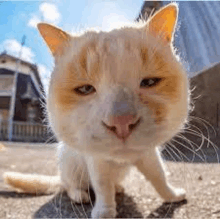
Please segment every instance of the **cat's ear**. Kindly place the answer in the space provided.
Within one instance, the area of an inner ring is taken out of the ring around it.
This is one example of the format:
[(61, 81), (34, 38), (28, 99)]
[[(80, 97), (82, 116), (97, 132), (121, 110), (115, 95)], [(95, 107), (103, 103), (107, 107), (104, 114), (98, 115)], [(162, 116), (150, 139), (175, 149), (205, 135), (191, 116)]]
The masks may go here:
[(178, 5), (175, 3), (171, 3), (161, 9), (157, 12), (155, 14), (150, 20), (148, 23), (147, 28), (150, 33), (156, 37), (160, 37), (163, 41), (164, 43), (168, 43), (172, 42), (173, 37), (175, 30), (177, 20), (178, 16)]
[(37, 26), (39, 31), (53, 55), (54, 56), (58, 55), (62, 53), (63, 49), (68, 43), (70, 41), (71, 37), (69, 34), (58, 28), (52, 25), (45, 23), (38, 23), (38, 25)]

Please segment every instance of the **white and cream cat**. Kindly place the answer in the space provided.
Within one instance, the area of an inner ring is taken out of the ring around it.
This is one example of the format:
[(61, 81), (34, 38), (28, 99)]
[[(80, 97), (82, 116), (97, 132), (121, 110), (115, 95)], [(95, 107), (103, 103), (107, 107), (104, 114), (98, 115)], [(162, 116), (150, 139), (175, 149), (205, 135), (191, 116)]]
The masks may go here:
[(171, 139), (183, 126), (187, 119), (188, 111), (188, 101), (189, 97), (187, 76), (174, 52), (172, 43), (178, 14), (177, 4), (171, 3), (159, 11), (144, 24), (125, 27), (107, 32), (98, 32), (89, 31), (80, 36), (72, 36), (56, 27), (43, 23), (38, 24), (38, 29), (51, 51), (55, 59), (55, 66), (51, 78), (47, 100), (47, 106), (50, 124), (60, 142), (59, 154), (60, 176), (52, 179), (45, 176), (29, 175), (7, 172), (4, 176), (6, 182), (16, 188), (29, 193), (50, 193), (57, 185), (66, 190), (72, 200), (78, 202), (89, 202), (88, 185), (93, 187), (96, 197), (96, 201), (92, 214), (92, 218), (113, 217), (117, 214), (116, 210), (115, 193), (118, 186), (133, 164), (152, 184), (160, 195), (165, 201), (174, 202), (185, 199), (185, 190), (173, 188), (167, 181), (162, 159), (159, 153), (158, 147)]

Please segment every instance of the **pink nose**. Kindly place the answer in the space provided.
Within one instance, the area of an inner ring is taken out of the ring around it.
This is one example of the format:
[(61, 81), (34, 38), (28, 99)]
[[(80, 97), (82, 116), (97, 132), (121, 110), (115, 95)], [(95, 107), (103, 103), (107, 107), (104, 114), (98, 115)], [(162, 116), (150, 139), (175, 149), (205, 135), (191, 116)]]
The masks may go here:
[(136, 127), (139, 123), (140, 122), (140, 118), (138, 119), (136, 119), (136, 116), (132, 115), (128, 115), (124, 116), (116, 116), (111, 119), (109, 123), (110, 124), (107, 124), (103, 122), (104, 126), (114, 133), (119, 139), (126, 140), (128, 137)]

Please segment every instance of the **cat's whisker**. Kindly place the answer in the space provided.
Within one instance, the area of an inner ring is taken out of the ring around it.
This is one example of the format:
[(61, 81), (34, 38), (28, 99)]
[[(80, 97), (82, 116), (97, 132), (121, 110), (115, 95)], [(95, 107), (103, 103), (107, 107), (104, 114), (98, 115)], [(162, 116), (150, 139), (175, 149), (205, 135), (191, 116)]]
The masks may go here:
[(61, 205), (62, 193), (58, 193), (58, 198), (57, 196), (54, 200), (54, 204), (52, 201), (52, 206), (53, 204), (55, 211), (56, 209), (57, 214), (61, 215), (59, 216), (62, 217)]
[[(91, 184), (90, 186), (90, 181), (88, 178), (87, 183), (87, 185), (89, 197), (90, 204), (92, 208), (94, 207), (91, 199), (90, 190)], [(89, 172), (87, 172), (87, 176), (89, 179)]]
[(77, 218), (79, 218), (79, 217), (76, 211), (75, 210), (76, 208), (80, 216), (80, 212), (78, 208), (73, 200), (69, 201), (71, 202), (71, 206), (73, 211)]
[[(174, 153), (178, 158), (180, 160), (183, 162), (184, 162), (183, 159), (183, 155), (189, 162), (189, 159), (180, 151), (171, 143), (170, 142), (166, 144), (169, 146), (165, 149), (167, 149), (168, 149), (172, 151), (172, 153)], [(175, 151), (174, 150), (174, 149), (177, 150), (178, 154), (179, 152), (180, 158)], [(188, 182), (186, 178), (184, 178), (186, 183), (185, 184), (186, 186)], [(167, 151), (172, 157), (173, 159), (173, 157), (169, 151), (167, 150)], [(177, 161), (176, 158), (175, 161)], [(191, 178), (192, 180), (192, 175)], [(173, 150), (172, 148), (173, 146)], [(184, 174), (183, 175), (184, 177)]]
[(198, 149), (202, 146), (200, 145), (202, 144), (198, 145), (192, 141), (188, 139), (184, 136), (179, 133), (179, 135), (178, 133), (175, 137), (180, 139), (184, 141), (190, 145), (192, 149), (196, 151), (200, 150), (202, 149)]
[[(205, 137), (204, 139), (205, 136), (201, 130), (195, 126), (194, 126), (199, 132), (200, 133), (201, 141), (200, 145), (198, 145), (193, 142), (192, 143), (197, 146), (196, 152), (197, 151), (199, 151), (201, 149), (205, 142)], [(188, 127), (185, 127), (185, 130), (183, 130), (184, 133), (186, 129), (187, 130), (191, 128), (190, 124)]]
[[(192, 141), (191, 141), (184, 136), (179, 133), (179, 134), (175, 136), (183, 140), (188, 143), (189, 143), (189, 144), (193, 149), (194, 150), (196, 151), (194, 152), (200, 151), (202, 154), (204, 158), (204, 159), (206, 163), (206, 157), (202, 149), (201, 145), (202, 143), (199, 145), (198, 145)], [(196, 150), (194, 147), (194, 146), (198, 148)]]
[[(76, 216), (77, 214), (77, 219), (78, 217), (78, 215), (76, 211), (75, 212), (75, 208), (78, 212), (80, 216), (80, 211), (77, 206), (74, 200), (71, 200), (71, 206), (73, 211)], [(72, 169), (71, 175), (72, 177), (72, 182), (74, 180), (75, 176), (76, 175), (80, 167), (80, 165), (76, 166), (78, 167), (74, 166)], [(74, 159), (77, 159), (77, 155), (76, 156), (75, 154)], [(73, 173), (75, 170), (75, 175)]]
[(157, 9), (153, 8), (150, 13), (148, 17), (148, 19), (152, 19), (151, 18), (156, 10)]
[(166, 149), (166, 151), (170, 156), (173, 160), (175, 162), (177, 162), (177, 160), (172, 154), (171, 152), (170, 154), (169, 148), (170, 150), (168, 143), (166, 143), (165, 151)]
[(87, 185), (88, 188), (88, 192), (90, 205), (92, 208), (94, 207), (91, 199), (90, 188), (90, 183), (88, 179), (87, 182), (88, 187)]
[(50, 140), (56, 139), (54, 134), (48, 138), (44, 143), (45, 144), (49, 144), (50, 142)]
[[(207, 137), (203, 136), (205, 140), (209, 142), (209, 143), (213, 148), (215, 151), (217, 159), (218, 164), (219, 162), (219, 157), (217, 149), (218, 150), (219, 150), (217, 146), (209, 139)], [(184, 132), (191, 134), (195, 136), (201, 137), (201, 135), (197, 132), (195, 130), (187, 129), (189, 130)]]
[[(189, 183), (187, 178), (186, 178), (184, 173), (182, 174), (184, 178), (184, 184), (185, 186), (189, 187)], [(171, 143), (171, 145), (170, 146), (175, 148), (173, 149), (175, 149), (179, 152), (183, 162), (183, 155), (185, 157), (184, 153), (183, 153), (180, 151)], [(189, 173), (191, 180), (192, 182), (193, 180), (193, 178), (189, 170), (188, 171), (188, 166), (187, 168), (187, 172)], [(184, 167), (184, 172), (186, 172), (185, 168), (185, 164)], [(191, 162), (193, 162), (192, 160)], [(186, 158), (187, 160), (187, 157)]]
[[(193, 156), (191, 160), (192, 163), (194, 161), (197, 154), (194, 147), (190, 142), (189, 144), (189, 148), (188, 145), (186, 145), (176, 140), (177, 141), (174, 141), (175, 143), (180, 145), (185, 148), (189, 151), (192, 152)], [(172, 139), (170, 140), (175, 140), (176, 139)]]
[(208, 133), (208, 127), (206, 126), (209, 126), (213, 131), (216, 137), (217, 134), (215, 129), (213, 125), (204, 119), (200, 118), (201, 117), (191, 116), (191, 115), (188, 117), (198, 121), (199, 122), (203, 125), (204, 125), (204, 126), (206, 129)]
[[(184, 161), (183, 158), (184, 156), (186, 158), (188, 162), (190, 162), (189, 158), (180, 151), (170, 142), (168, 144), (170, 147), (170, 149), (178, 158), (180, 160), (183, 162)], [(176, 154), (175, 150), (180, 154), (178, 156), (177, 153)]]
[(194, 130), (190, 128), (188, 128), (184, 130), (184, 133), (187, 133), (195, 136), (200, 137), (200, 139), (202, 140), (202, 144), (201, 142), (199, 149), (198, 147), (196, 150), (200, 150), (204, 144), (205, 141), (209, 141), (209, 140), (205, 135)]
[[(85, 215), (87, 219), (88, 217), (86, 213), (82, 199), (82, 192), (80, 195), (81, 200), (81, 204), (83, 211), (83, 212)], [(82, 182), (84, 171), (84, 165), (81, 173), (80, 182), (80, 188), (82, 184)]]
[(192, 135), (204, 138), (207, 142), (209, 142), (208, 146), (209, 145), (212, 145), (214, 147), (218, 149), (218, 148), (209, 138), (198, 132), (192, 129), (189, 128), (184, 131), (186, 133), (192, 134)]
[[(205, 142), (205, 136), (202, 131), (202, 130), (198, 128), (198, 127), (194, 125), (190, 125), (190, 127), (188, 128), (186, 128), (186, 130), (190, 130), (191, 127), (193, 127), (197, 130), (193, 130), (192, 128), (192, 130), (197, 132), (198, 133), (200, 134), (201, 138), (201, 140), (200, 147), (199, 147), (196, 149), (197, 151), (201, 149)], [(210, 139), (209, 134), (207, 138), (208, 139)], [(207, 146), (208, 148), (209, 145), (209, 141)], [(200, 132), (195, 131), (198, 130)]]
[[(170, 146), (174, 148), (173, 149), (177, 150), (181, 157), (183, 162), (184, 162), (183, 159), (184, 156), (185, 158), (188, 162), (193, 162), (194, 160), (194, 156), (192, 160), (191, 160), (182, 152), (171, 143), (170, 142)], [(183, 184), (187, 185), (188, 183), (188, 179), (187, 181), (186, 177), (184, 177), (185, 181), (185, 183)], [(190, 174), (191, 181), (193, 178), (191, 175), (189, 170), (186, 171)], [(182, 175), (185, 176), (185, 174)], [(184, 166), (185, 168), (185, 165)]]
[(60, 197), (58, 206), (61, 207), (58, 209), (59, 211), (60, 218), (62, 218), (62, 199), (63, 195), (62, 191), (59, 195)]
[(174, 139), (170, 140), (173, 141), (178, 144), (185, 148), (191, 152), (193, 153), (193, 157), (191, 161), (192, 163), (194, 161), (195, 157), (196, 154), (201, 160), (205, 162), (206, 161), (202, 158), (204, 157), (202, 157), (197, 153), (193, 150), (182, 143)]
[[(202, 124), (205, 128), (207, 132), (207, 136), (208, 134), (207, 138), (210, 139), (210, 135), (209, 130), (207, 126), (204, 122), (197, 120), (202, 123)], [(195, 125), (191, 124), (192, 127), (194, 127), (201, 132), (202, 132), (201, 129), (200, 129)], [(209, 141), (207, 147), (208, 149), (209, 146)], [(195, 117), (194, 116), (194, 118), (195, 118)]]
[[(183, 161), (183, 158), (178, 155), (174, 150), (171, 145), (170, 142), (166, 144), (170, 147), (169, 148), (176, 157), (181, 161)], [(175, 148), (175, 147), (174, 146), (174, 148)]]
[[(188, 117), (191, 118), (197, 121), (202, 124), (205, 128), (208, 134), (208, 137), (206, 137), (210, 140), (207, 140), (208, 144), (207, 143), (207, 148), (209, 148), (209, 144), (211, 143), (210, 136), (210, 134), (208, 126), (212, 128), (213, 131), (215, 136), (216, 136), (216, 131), (212, 125), (207, 121), (199, 117), (191, 116)], [(217, 145), (215, 148), (215, 145), (212, 145), (215, 151), (217, 158), (218, 162), (219, 162), (218, 149)], [(194, 125), (191, 126), (195, 127)]]

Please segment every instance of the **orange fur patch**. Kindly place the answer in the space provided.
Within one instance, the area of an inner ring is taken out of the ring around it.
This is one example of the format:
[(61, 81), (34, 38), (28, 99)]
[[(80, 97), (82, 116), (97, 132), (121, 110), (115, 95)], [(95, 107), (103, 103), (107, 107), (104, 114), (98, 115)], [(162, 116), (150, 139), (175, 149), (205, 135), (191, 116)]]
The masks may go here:
[[(157, 85), (147, 88), (142, 88), (138, 94), (141, 102), (149, 107), (153, 113), (156, 122), (158, 123), (162, 122), (165, 118), (168, 112), (167, 105), (176, 101), (181, 97), (183, 91), (181, 86), (183, 80), (183, 75), (179, 63), (177, 66), (175, 61), (173, 61), (173, 56), (171, 48), (166, 48), (160, 51), (156, 49), (149, 51), (151, 52), (145, 65), (144, 64), (141, 76), (143, 78), (153, 78), (157, 77), (162, 79)], [(161, 102), (161, 100), (162, 99), (165, 101)]]
[[(64, 57), (69, 60), (60, 70), (62, 75), (53, 85), (53, 92), (57, 104), (64, 109), (72, 108), (81, 103), (85, 103), (92, 99), (96, 93), (86, 96), (80, 96), (74, 92), (74, 88), (89, 84), (97, 88), (103, 82), (108, 87), (110, 83), (117, 84), (121, 84), (129, 85), (135, 82), (139, 86), (142, 79), (147, 78), (153, 78), (157, 77), (162, 78), (161, 82), (155, 87), (145, 89), (138, 87), (137, 96), (142, 89), (140, 98), (143, 103), (148, 105), (154, 113), (156, 121), (162, 121), (166, 116), (166, 104), (167, 104), (177, 101), (182, 92), (181, 87), (183, 76), (182, 72), (178, 73), (181, 69), (175, 58), (171, 47), (162, 45), (156, 39), (149, 36), (142, 37), (136, 40), (130, 36), (126, 29), (122, 29), (118, 37), (113, 36), (101, 37), (96, 33), (88, 33), (81, 37), (78, 43), (68, 49), (77, 51), (67, 53), (73, 56), (67, 57), (64, 53)], [(165, 103), (153, 98), (155, 95), (167, 101), (165, 105)], [(127, 34), (124, 38), (120, 38), (124, 30)], [(137, 37), (141, 36), (137, 30)]]
[(80, 50), (76, 56), (72, 57), (72, 59), (63, 69), (62, 76), (59, 81), (54, 81), (55, 85), (53, 90), (55, 97), (57, 103), (65, 108), (71, 107), (86, 99), (91, 98), (90, 95), (83, 97), (74, 92), (75, 88), (82, 86), (86, 84), (90, 84), (94, 86), (98, 78), (99, 66), (99, 57), (96, 51), (96, 42), (89, 42), (84, 45)]

